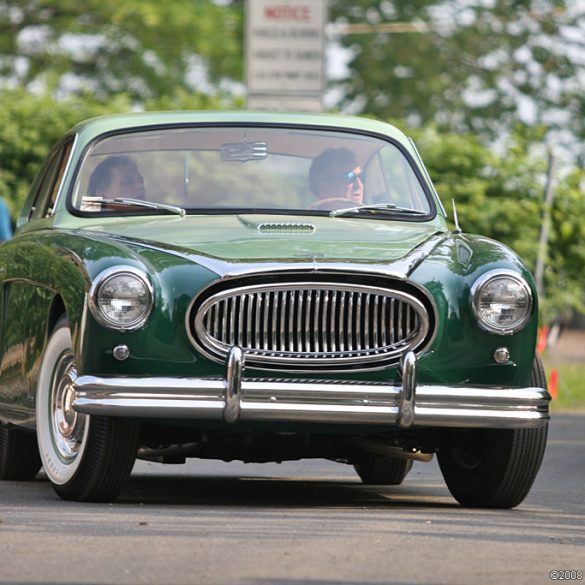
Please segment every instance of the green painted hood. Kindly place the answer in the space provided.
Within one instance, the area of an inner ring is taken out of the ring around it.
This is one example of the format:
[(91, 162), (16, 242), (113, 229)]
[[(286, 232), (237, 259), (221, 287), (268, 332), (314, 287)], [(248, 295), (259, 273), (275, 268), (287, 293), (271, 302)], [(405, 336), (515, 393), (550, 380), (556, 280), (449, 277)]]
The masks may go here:
[(218, 215), (214, 216), (203, 216), (140, 218), (114, 218), (84, 226), (85, 231), (114, 234), (118, 237), (138, 245), (142, 243), (162, 249), (166, 248), (219, 259), (231, 263), (261, 261), (310, 260), (314, 258), (323, 261), (341, 261), (386, 263), (401, 259), (433, 235), (445, 230), (435, 223), (423, 223), (347, 218), (259, 215)]

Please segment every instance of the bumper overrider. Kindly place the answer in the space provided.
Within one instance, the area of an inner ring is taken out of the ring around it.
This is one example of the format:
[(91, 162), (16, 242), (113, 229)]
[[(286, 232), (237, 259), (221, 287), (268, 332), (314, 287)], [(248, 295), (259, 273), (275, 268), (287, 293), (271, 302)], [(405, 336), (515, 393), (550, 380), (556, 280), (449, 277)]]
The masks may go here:
[(498, 428), (526, 428), (544, 426), (549, 418), (548, 405), (550, 397), (546, 389), (535, 387), (517, 388), (470, 386), (429, 385), (417, 383), (416, 357), (413, 352), (405, 353), (401, 363), (401, 385), (297, 379), (291, 380), (259, 378), (245, 378), (243, 374), (245, 357), (241, 349), (234, 345), (228, 356), (226, 378), (112, 377), (80, 376), (72, 380), (74, 389), (73, 407), (77, 412), (93, 415), (166, 419), (192, 419), (219, 420), (230, 423), (260, 421), (359, 424), (409, 427)]

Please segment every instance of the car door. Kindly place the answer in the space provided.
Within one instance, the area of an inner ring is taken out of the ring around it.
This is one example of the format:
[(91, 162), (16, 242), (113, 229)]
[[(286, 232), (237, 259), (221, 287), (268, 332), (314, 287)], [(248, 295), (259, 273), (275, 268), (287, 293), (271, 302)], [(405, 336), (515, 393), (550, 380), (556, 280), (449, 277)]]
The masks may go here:
[[(0, 252), (0, 322), (0, 420), (30, 419), (34, 403), (34, 369), (40, 357), (45, 339), (46, 316), (53, 294), (37, 277), (39, 271), (34, 268), (34, 238), (17, 236), (3, 246)], [(71, 152), (73, 140), (69, 139), (59, 144), (51, 150), (33, 183), (28, 206), (23, 212), (25, 223), (49, 217), (59, 194)]]

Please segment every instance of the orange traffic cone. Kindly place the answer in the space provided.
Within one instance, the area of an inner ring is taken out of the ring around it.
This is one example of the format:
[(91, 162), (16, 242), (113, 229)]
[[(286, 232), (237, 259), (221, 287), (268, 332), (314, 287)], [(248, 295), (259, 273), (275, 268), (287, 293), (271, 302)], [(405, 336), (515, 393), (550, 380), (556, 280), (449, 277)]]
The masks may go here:
[(556, 369), (551, 369), (548, 385), (548, 390), (550, 395), (552, 399), (558, 399), (558, 373)]
[(538, 353), (542, 355), (546, 348), (547, 344), (548, 336), (549, 332), (549, 328), (546, 324), (540, 328), (537, 341), (537, 345), (536, 349)]

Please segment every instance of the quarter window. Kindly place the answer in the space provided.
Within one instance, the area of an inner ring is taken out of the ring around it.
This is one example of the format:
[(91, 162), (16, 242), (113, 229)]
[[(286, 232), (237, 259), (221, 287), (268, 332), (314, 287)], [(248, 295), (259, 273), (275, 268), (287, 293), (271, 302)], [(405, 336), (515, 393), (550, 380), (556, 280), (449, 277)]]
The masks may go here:
[(70, 154), (73, 141), (69, 140), (66, 144), (55, 150), (53, 154), (49, 159), (43, 177), (39, 186), (29, 215), (29, 219), (37, 219), (52, 215), (53, 210), (61, 185), (65, 170)]
[(44, 217), (53, 215), (53, 213), (58, 194), (60, 190), (63, 178), (69, 159), (73, 143), (72, 140), (65, 144), (62, 153), (60, 162), (57, 171), (55, 180), (51, 189), (50, 195), (44, 209), (43, 214)]

